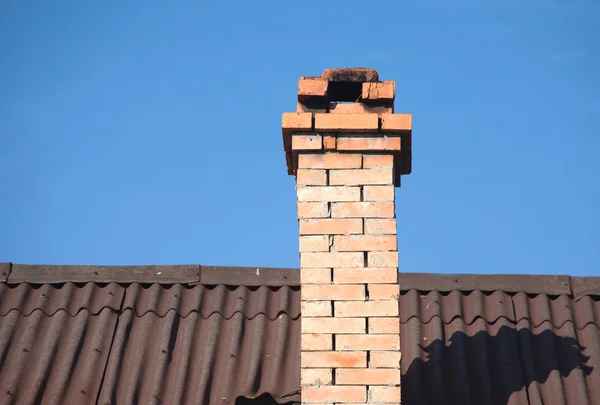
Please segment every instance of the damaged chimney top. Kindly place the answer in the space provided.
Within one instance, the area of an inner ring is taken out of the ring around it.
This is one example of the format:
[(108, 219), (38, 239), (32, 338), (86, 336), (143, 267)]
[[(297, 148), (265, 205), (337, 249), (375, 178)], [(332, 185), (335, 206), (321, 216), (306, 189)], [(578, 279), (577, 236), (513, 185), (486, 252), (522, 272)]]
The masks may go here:
[[(319, 76), (299, 78), (298, 85), (296, 113), (284, 113), (282, 127), (288, 174), (296, 175), (298, 167), (298, 149), (292, 146), (292, 134), (301, 135), (312, 134), (321, 137), (321, 143), (312, 145), (316, 150), (327, 151), (348, 152), (347, 146), (350, 139), (359, 135), (364, 138), (372, 138), (371, 143), (378, 142), (374, 138), (385, 139), (387, 144), (383, 150), (394, 156), (394, 184), (400, 187), (400, 176), (411, 173), (411, 144), (412, 118), (410, 114), (394, 114), (395, 81), (380, 81), (377, 70), (368, 68), (328, 68)], [(336, 147), (336, 139), (341, 136), (345, 139)], [(378, 149), (370, 149), (372, 153)]]

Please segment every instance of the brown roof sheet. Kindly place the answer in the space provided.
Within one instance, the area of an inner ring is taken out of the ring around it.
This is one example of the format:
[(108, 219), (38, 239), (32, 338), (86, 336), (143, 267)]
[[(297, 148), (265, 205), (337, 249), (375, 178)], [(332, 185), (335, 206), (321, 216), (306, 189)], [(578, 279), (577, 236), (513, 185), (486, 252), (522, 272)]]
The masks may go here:
[[(142, 283), (121, 281), (132, 277), (127, 268), (93, 268), (103, 277), (102, 282), (65, 282), (64, 272), (41, 266), (59, 276), (56, 283), (38, 268), (28, 274), (21, 266), (18, 284), (10, 281), (14, 265), (8, 267), (8, 283), (0, 284), (0, 403), (115, 404), (160, 403), (246, 404), (245, 398), (259, 398), (262, 403), (299, 402), (300, 304), (297, 269), (225, 268), (199, 266), (188, 283), (166, 283), (153, 280), (154, 267), (147, 265)], [(403, 405), (502, 404), (600, 405), (600, 279), (550, 276), (464, 276), (400, 274), (401, 293), (402, 387)], [(163, 266), (167, 274), (174, 269)]]
[(400, 300), (402, 352), (402, 404), (407, 405), (469, 404), (512, 405), (530, 404), (541, 405), (595, 405), (600, 403), (600, 295), (587, 295), (578, 300), (571, 295), (528, 294), (524, 293), (510, 294), (498, 290), (492, 293), (451, 291), (420, 291), (403, 289)]

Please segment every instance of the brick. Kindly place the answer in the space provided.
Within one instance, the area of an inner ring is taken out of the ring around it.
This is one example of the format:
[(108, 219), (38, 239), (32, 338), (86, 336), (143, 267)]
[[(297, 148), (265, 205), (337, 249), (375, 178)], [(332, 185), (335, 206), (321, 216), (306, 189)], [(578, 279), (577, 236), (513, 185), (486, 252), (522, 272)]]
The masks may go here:
[(301, 295), (301, 299), (305, 301), (340, 300), (359, 300), (361, 301), (365, 299), (365, 289), (363, 285), (308, 285), (302, 286)]
[(395, 195), (395, 188), (393, 185), (373, 186), (367, 186), (366, 184), (363, 188), (363, 195), (364, 201), (394, 201)]
[(365, 234), (374, 234), (378, 235), (391, 234), (396, 234), (396, 219), (364, 219), (365, 229)]
[(382, 127), (381, 130), (394, 132), (395, 131), (408, 131), (412, 130), (412, 114), (381, 114)]
[[(336, 350), (356, 350), (360, 351), (365, 350), (400, 350), (400, 343), (399, 334), (361, 334), (347, 335), (336, 335)], [(329, 321), (346, 319), (350, 320), (359, 318), (317, 318)]]
[(349, 384), (374, 385), (381, 385), (400, 384), (400, 370), (394, 369), (359, 369), (339, 368), (335, 370), (335, 378), (336, 384), (342, 385)]
[(401, 400), (401, 390), (399, 386), (390, 386), (386, 387), (382, 386), (371, 386), (368, 390), (368, 403), (390, 403), (399, 404)]
[(333, 187), (329, 186), (314, 186), (310, 187), (297, 187), (297, 197), (299, 201), (339, 201), (343, 202), (352, 201), (360, 201), (360, 191), (359, 187), (351, 187), (337, 186)]
[(336, 268), (334, 271), (334, 282), (340, 284), (350, 284), (373, 283), (397, 283), (398, 277), (398, 272), (397, 268)]
[(393, 113), (393, 107), (377, 106), (369, 106), (363, 103), (329, 103), (329, 114), (354, 114), (377, 113)]
[(298, 98), (302, 100), (309, 97), (322, 97), (326, 96), (328, 87), (328, 81), (318, 78), (304, 77), (300, 77), (298, 83)]
[(370, 354), (370, 360), (369, 367), (374, 368), (400, 368), (401, 355), (399, 351), (385, 351), (381, 352), (373, 351)]
[(308, 386), (303, 386), (301, 389), (302, 404), (315, 403), (364, 403), (366, 400), (366, 386), (320, 386), (316, 387)]
[(364, 254), (361, 252), (309, 252), (300, 254), (300, 264), (301, 268), (318, 267), (365, 267)]
[(312, 130), (312, 113), (309, 112), (305, 113), (298, 113), (286, 112), (282, 114), (282, 128), (292, 130)]
[(327, 202), (298, 202), (298, 218), (316, 218), (329, 217), (329, 207)]
[[(313, 317), (332, 317), (332, 308), (331, 301), (302, 301), (301, 304), (301, 312), (302, 316)], [(379, 302), (385, 302), (384, 300)]]
[(393, 169), (355, 169), (353, 170), (331, 170), (329, 174), (329, 181), (332, 186), (341, 185), (351, 186), (352, 185), (393, 185)]
[(379, 131), (379, 114), (341, 114), (315, 113), (315, 129), (318, 131), (343, 132), (349, 131), (356, 132), (375, 132)]
[(333, 338), (331, 334), (311, 333), (303, 333), (301, 336), (301, 351), (327, 351), (332, 350), (332, 346)]
[(300, 154), (298, 157), (298, 168), (324, 169), (347, 169), (362, 168), (362, 155), (357, 154), (323, 153), (325, 154)]
[(305, 386), (309, 386), (314, 385), (318, 386), (325, 385), (332, 385), (333, 370), (331, 368), (327, 369), (320, 368), (318, 369), (311, 369), (307, 368), (301, 370), (301, 384)]
[(321, 135), (311, 134), (313, 135), (292, 135), (292, 150), (319, 150), (323, 149), (323, 141)]
[(399, 314), (399, 309), (398, 300), (393, 301), (366, 301), (362, 302), (358, 301), (348, 301), (336, 302), (334, 303), (335, 313), (335, 317), (359, 317), (384, 316), (397, 317)]
[(364, 137), (338, 137), (337, 142), (337, 149), (341, 151), (397, 151), (401, 150), (401, 137), (391, 137), (384, 135), (378, 135), (380, 136)]
[(398, 252), (367, 252), (368, 267), (398, 267)]
[(363, 232), (362, 221), (361, 219), (329, 219), (303, 219), (299, 220), (299, 233), (302, 235), (309, 235), (340, 234), (344, 235), (353, 234), (360, 234)]
[(336, 148), (336, 138), (335, 136), (325, 135), (327, 136), (323, 136), (323, 145), (325, 150), (335, 150)]
[(331, 214), (332, 218), (393, 218), (395, 214), (394, 211), (394, 202), (344, 202), (340, 203), (331, 203)]
[(322, 351), (318, 352), (301, 352), (301, 367), (306, 368), (334, 368), (338, 367), (349, 368), (363, 368), (367, 367), (366, 352), (351, 352), (329, 351), (325, 352)]
[(368, 327), (368, 334), (396, 334), (400, 333), (399, 317), (386, 317), (384, 318), (369, 318)]
[(301, 284), (327, 284), (331, 283), (331, 278), (332, 268), (308, 268), (306, 269), (301, 269), (300, 272)]
[(359, 132), (366, 131), (366, 132), (379, 130), (379, 115), (374, 113), (342, 114), (315, 113), (315, 129), (318, 131), (352, 131)]
[[(301, 321), (301, 329), (302, 333), (316, 333), (327, 334), (332, 333), (357, 334), (365, 334), (366, 324), (365, 318), (307, 318), (303, 317)], [(381, 350), (391, 350), (391, 348), (375, 348)], [(391, 335), (371, 335), (374, 336), (393, 336)], [(350, 335), (342, 335), (345, 336), (352, 336)]]
[(343, 251), (397, 251), (397, 244), (396, 235), (341, 235), (339, 236), (334, 236), (332, 250)]
[(298, 185), (320, 185), (324, 186), (327, 185), (327, 174), (325, 170), (301, 169), (297, 169), (296, 181)]
[(368, 284), (369, 298), (371, 300), (398, 300), (400, 295), (400, 286), (397, 284), (390, 284), (386, 285), (378, 284)]
[(301, 253), (306, 252), (329, 252), (330, 243), (329, 242), (330, 236), (326, 235), (317, 235), (315, 236), (300, 236), (299, 243), (299, 250)]
[(395, 97), (395, 81), (385, 81), (381, 82), (362, 82), (362, 99), (367, 100), (374, 101), (372, 100), (392, 102)]
[(366, 154), (363, 157), (363, 169), (372, 169), (379, 168), (377, 169), (386, 168), (393, 168), (394, 155), (388, 154), (384, 154), (386, 155), (378, 154), (372, 155)]

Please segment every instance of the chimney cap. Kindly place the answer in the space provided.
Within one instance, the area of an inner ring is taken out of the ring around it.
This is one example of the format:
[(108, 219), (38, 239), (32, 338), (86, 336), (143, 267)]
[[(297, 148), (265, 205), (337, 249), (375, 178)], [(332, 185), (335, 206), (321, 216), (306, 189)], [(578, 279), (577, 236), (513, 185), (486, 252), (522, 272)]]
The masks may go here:
[(364, 82), (379, 82), (379, 76), (376, 69), (354, 67), (356, 68), (328, 68), (321, 74), (320, 78), (332, 82), (355, 82), (359, 83)]

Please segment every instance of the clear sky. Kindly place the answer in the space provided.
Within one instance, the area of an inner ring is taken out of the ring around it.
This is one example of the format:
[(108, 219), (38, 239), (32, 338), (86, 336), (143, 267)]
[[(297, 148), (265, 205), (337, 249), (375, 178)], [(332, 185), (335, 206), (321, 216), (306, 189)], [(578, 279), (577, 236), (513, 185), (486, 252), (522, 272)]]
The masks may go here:
[(57, 264), (183, 264), (298, 267), (298, 238), (294, 178), (287, 175), (281, 136), (281, 112), (294, 111), (298, 76), (318, 75), (327, 67), (375, 67), (383, 80), (396, 80), (396, 112), (413, 114), (413, 171), (396, 191), (400, 263), (400, 271), (450, 273), (514, 273), (600, 275), (600, 4), (597, 0), (371, 1), (316, 2), (258, 1), (5, 1), (0, 2), (0, 262)]

